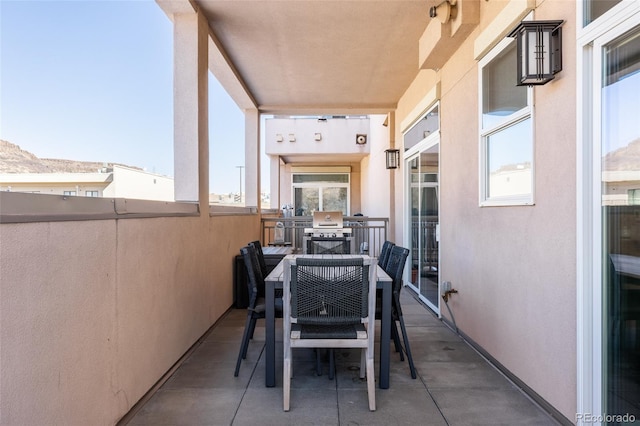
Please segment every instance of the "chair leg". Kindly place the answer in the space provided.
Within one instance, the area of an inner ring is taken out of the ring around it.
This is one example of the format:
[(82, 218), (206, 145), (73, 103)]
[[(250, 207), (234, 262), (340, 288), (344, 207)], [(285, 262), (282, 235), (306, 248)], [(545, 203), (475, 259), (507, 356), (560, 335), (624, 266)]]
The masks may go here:
[(257, 319), (252, 316), (248, 324), (248, 337), (244, 346), (242, 357), (244, 359), (246, 359), (249, 341), (253, 339), (253, 337), (257, 321)]
[(404, 321), (403, 316), (400, 316), (399, 319), (403, 336), (405, 350), (407, 355), (409, 365), (412, 379), (416, 379), (417, 376), (412, 356), (408, 337)]
[(252, 318), (250, 314), (249, 314), (246, 321), (242, 339), (235, 370), (234, 375), (236, 377), (238, 376), (240, 367), (241, 361), (246, 358), (246, 354), (249, 341), (250, 330)]
[(289, 358), (285, 357), (283, 365), (283, 407), (284, 411), (290, 411), (290, 392), (291, 370), (291, 365), (292, 361), (289, 353)]
[(322, 374), (322, 356), (320, 348), (315, 348), (316, 356), (316, 372), (317, 376), (321, 376)]
[(250, 339), (251, 341), (254, 337), (254, 333), (256, 325), (257, 319), (252, 317), (250, 332)]
[(365, 372), (366, 368), (368, 368), (367, 362), (368, 362), (367, 356), (367, 352), (365, 349), (361, 349), (361, 356), (360, 375), (360, 379), (366, 378), (365, 377)]
[(329, 348), (331, 349), (327, 350), (329, 351), (329, 371), (328, 376), (329, 380), (333, 380), (335, 375), (335, 356), (334, 349)]
[(391, 327), (391, 332), (395, 347), (396, 353), (397, 351), (400, 355), (400, 360), (404, 362), (404, 357), (402, 347), (400, 343), (400, 340), (396, 322), (394, 319), (392, 326)]
[[(367, 375), (366, 373), (367, 381), (367, 387), (369, 406), (370, 411), (376, 411), (375, 392), (375, 380), (374, 361), (372, 357), (366, 356), (366, 363)], [(365, 352), (363, 349), (363, 353)]]

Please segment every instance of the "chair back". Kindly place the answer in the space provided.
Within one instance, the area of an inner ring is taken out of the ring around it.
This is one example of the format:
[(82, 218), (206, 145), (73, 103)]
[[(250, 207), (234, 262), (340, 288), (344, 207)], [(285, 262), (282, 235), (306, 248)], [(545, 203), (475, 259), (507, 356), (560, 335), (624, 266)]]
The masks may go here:
[(259, 265), (263, 278), (267, 276), (268, 274), (267, 268), (262, 247), (262, 246), (259, 240), (257, 240), (249, 243), (248, 245), (254, 247), (257, 257)]
[(292, 348), (361, 348), (361, 358), (360, 379), (367, 378), (367, 390), (370, 411), (375, 411), (375, 383), (374, 358), (376, 275), (377, 268), (372, 258), (366, 256), (322, 257), (285, 257), (284, 262), (283, 300), (284, 304), (283, 327), (283, 406), (285, 411), (289, 411), (292, 369)]
[(402, 287), (403, 279), (403, 272), (409, 252), (409, 250), (400, 246), (394, 246), (391, 249), (388, 258), (386, 266), (383, 268), (385, 271), (393, 281), (392, 289), (394, 293), (399, 293)]
[(387, 240), (383, 244), (378, 260), (378, 265), (384, 269), (385, 269), (391, 250), (391, 249), (395, 244), (392, 242)]
[(315, 325), (357, 324), (362, 322), (369, 315), (370, 265), (365, 265), (362, 258), (321, 259), (307, 258), (299, 258), (291, 266), (290, 274), (291, 322), (300, 324)]
[(264, 277), (261, 271), (258, 258), (255, 247), (251, 245), (249, 245), (240, 249), (244, 261), (247, 272), (248, 280), (247, 282), (249, 295), (249, 309), (255, 308), (257, 299), (259, 297), (264, 297), (265, 293), (265, 288)]

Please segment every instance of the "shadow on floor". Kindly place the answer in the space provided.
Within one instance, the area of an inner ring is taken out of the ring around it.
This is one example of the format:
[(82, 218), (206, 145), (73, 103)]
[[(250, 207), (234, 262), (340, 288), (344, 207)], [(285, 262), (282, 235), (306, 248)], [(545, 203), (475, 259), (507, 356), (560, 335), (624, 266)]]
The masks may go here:
[(408, 290), (402, 293), (403, 309), (418, 377), (412, 381), (407, 361), (402, 362), (392, 346), (391, 359), (390, 390), (376, 389), (377, 411), (368, 411), (366, 381), (359, 378), (359, 354), (353, 350), (336, 350), (336, 377), (329, 381), (327, 373), (328, 363), (324, 363), (324, 374), (316, 375), (315, 352), (302, 349), (294, 351), (294, 375), (291, 393), (291, 412), (284, 412), (282, 406), (282, 346), (281, 323), (278, 322), (276, 388), (265, 388), (264, 345), (264, 321), (259, 321), (246, 358), (242, 363), (239, 377), (233, 375), (247, 310), (233, 309), (211, 329), (202, 341), (160, 388), (123, 419), (121, 424), (138, 425), (370, 425), (552, 425), (559, 424), (414, 298)]

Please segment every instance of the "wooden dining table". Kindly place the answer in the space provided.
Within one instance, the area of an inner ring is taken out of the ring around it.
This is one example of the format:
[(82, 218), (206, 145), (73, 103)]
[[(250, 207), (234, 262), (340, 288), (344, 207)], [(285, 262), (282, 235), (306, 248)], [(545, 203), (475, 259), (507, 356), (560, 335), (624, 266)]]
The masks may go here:
[[(265, 279), (265, 296), (266, 310), (265, 315), (266, 347), (265, 351), (266, 387), (275, 387), (275, 333), (275, 291), (283, 288), (284, 272), (283, 267), (285, 259), (290, 258), (303, 257), (318, 258), (353, 257), (370, 258), (366, 255), (351, 255), (347, 254), (339, 255), (308, 255), (286, 255)], [(377, 266), (377, 279), (376, 288), (382, 290), (382, 307), (380, 326), (380, 339), (379, 388), (384, 389), (389, 389), (391, 321), (392, 280), (381, 267)]]

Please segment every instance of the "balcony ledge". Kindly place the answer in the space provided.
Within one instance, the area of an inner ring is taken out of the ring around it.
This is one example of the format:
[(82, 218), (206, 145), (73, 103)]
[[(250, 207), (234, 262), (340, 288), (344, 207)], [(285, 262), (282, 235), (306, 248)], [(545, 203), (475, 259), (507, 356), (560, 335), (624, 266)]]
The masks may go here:
[(133, 218), (184, 216), (199, 216), (199, 210), (198, 203), (173, 202), (116, 198), (101, 198), (7, 192), (1, 192), (0, 197), (0, 223), (18, 223), (64, 221), (97, 220)]

